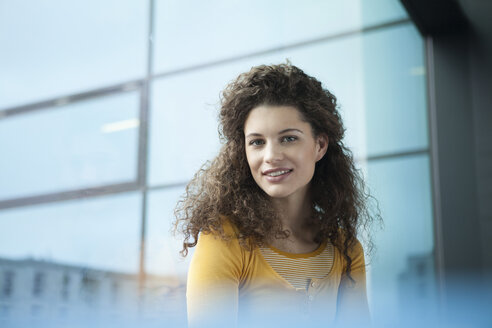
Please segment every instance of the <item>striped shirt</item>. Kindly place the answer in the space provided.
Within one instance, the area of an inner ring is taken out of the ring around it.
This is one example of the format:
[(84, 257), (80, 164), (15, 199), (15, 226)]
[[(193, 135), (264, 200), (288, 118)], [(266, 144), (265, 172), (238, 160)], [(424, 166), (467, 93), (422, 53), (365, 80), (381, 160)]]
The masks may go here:
[(333, 265), (334, 253), (334, 249), (332, 244), (325, 241), (321, 244), (319, 248), (312, 252), (301, 254), (288, 253), (277, 249), (271, 246), (265, 247), (260, 247), (261, 253), (266, 261), (277, 273), (291, 284), (294, 288), (306, 290), (312, 279), (321, 279), (329, 274)]

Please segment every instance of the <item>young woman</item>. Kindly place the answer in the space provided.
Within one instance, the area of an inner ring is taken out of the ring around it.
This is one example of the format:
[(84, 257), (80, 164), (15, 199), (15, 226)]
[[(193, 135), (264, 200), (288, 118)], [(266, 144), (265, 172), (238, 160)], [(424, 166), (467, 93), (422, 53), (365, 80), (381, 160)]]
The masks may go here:
[(366, 292), (364, 252), (356, 236), (358, 228), (372, 221), (367, 209), (363, 183), (354, 166), (351, 153), (342, 143), (344, 128), (336, 106), (336, 98), (315, 79), (296, 67), (288, 64), (253, 67), (250, 71), (242, 74), (224, 89), (220, 114), (222, 149), (217, 157), (198, 172), (187, 187), (185, 195), (176, 208), (176, 227), (184, 233), (183, 254), (187, 254), (189, 248), (196, 246), (189, 270), (187, 289), (188, 318), (190, 326), (234, 326), (238, 323), (247, 326), (254, 324), (274, 325), (282, 323), (294, 326), (308, 322), (328, 324), (340, 321), (356, 324), (367, 324), (369, 320)]

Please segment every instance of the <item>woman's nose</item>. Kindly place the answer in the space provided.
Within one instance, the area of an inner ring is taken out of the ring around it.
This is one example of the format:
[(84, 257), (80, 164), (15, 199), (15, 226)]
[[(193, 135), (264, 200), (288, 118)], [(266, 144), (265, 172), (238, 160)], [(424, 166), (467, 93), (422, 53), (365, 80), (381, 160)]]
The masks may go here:
[(265, 148), (265, 156), (264, 158), (265, 162), (272, 162), (279, 161), (283, 159), (283, 152), (280, 146), (270, 143)]

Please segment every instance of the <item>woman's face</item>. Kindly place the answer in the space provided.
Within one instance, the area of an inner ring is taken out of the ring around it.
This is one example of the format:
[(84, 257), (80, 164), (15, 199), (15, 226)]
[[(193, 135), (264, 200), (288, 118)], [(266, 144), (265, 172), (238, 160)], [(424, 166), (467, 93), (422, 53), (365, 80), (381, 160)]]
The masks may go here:
[(272, 198), (284, 198), (294, 196), (304, 197), (314, 173), (316, 162), (322, 158), (326, 152), (328, 143), (327, 136), (321, 136), (314, 138), (310, 124), (302, 120), (300, 112), (293, 106), (279, 106), (261, 105), (251, 110), (245, 122), (244, 128), (246, 157), (253, 177), (260, 188)]

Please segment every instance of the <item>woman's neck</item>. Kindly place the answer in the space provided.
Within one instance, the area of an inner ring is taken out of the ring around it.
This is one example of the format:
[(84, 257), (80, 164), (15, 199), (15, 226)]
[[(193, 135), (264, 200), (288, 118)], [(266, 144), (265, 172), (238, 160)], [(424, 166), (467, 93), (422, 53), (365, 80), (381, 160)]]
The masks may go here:
[(319, 247), (319, 243), (315, 241), (316, 236), (320, 228), (312, 222), (311, 217), (313, 213), (311, 198), (306, 195), (303, 197), (293, 197), (278, 199), (272, 199), (272, 203), (279, 215), (283, 230), (289, 233), (288, 238), (279, 238), (273, 237), (268, 241), (270, 245), (275, 247), (283, 251), (291, 253), (306, 253), (311, 252)]
[(310, 219), (313, 211), (311, 201), (308, 193), (307, 192), (302, 195), (292, 195), (289, 197), (272, 199), (272, 203), (279, 214), (283, 230), (289, 230), (291, 234), (296, 235), (303, 234), (310, 225)]

